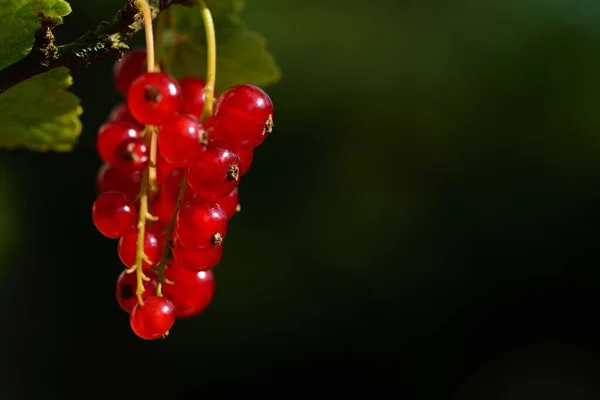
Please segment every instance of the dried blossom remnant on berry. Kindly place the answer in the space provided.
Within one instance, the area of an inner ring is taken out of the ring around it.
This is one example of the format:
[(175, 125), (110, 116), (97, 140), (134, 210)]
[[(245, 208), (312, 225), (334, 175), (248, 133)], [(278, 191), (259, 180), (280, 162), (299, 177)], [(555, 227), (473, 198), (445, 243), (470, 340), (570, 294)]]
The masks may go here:
[(227, 172), (227, 180), (230, 181), (235, 181), (239, 180), (239, 170), (238, 166), (234, 165), (230, 165)]
[(274, 123), (272, 115), (269, 115), (268, 119), (265, 123), (263, 133), (263, 135), (272, 133), (273, 127), (274, 127)]
[(219, 246), (222, 244), (223, 240), (222, 234), (218, 232), (214, 234), (211, 239), (211, 243), (214, 245)]
[(203, 129), (199, 131), (198, 136), (199, 143), (205, 146), (208, 144), (208, 133)]
[(160, 90), (157, 86), (153, 85), (149, 85), (144, 88), (144, 99), (149, 102), (151, 102), (153, 106), (155, 106), (160, 102), (162, 98), (162, 94)]

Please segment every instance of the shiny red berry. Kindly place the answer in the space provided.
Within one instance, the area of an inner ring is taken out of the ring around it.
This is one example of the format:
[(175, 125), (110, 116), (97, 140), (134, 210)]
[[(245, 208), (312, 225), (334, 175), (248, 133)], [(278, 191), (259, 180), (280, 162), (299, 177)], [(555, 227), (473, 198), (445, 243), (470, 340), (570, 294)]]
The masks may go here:
[(120, 143), (115, 150), (114, 159), (113, 164), (124, 173), (129, 174), (141, 171), (149, 164), (149, 150), (148, 148), (142, 139), (134, 138), (136, 139), (128, 139)]
[(121, 237), (127, 232), (134, 227), (137, 217), (137, 213), (134, 207), (130, 205), (127, 196), (120, 192), (106, 192), (99, 195), (92, 207), (92, 219), (95, 226), (101, 234), (109, 238), (116, 239)]
[(230, 193), (222, 197), (215, 200), (215, 201), (223, 210), (227, 215), (230, 220), (235, 214), (241, 210), (239, 202), (239, 194), (238, 189), (236, 186)]
[(139, 127), (130, 123), (119, 121), (110, 121), (103, 124), (100, 128), (97, 135), (96, 142), (97, 151), (101, 159), (106, 163), (113, 165), (115, 164), (114, 156), (116, 148), (123, 142), (128, 139), (142, 138), (142, 132)]
[(165, 297), (171, 301), (175, 308), (175, 313), (178, 318), (188, 318), (197, 315), (206, 309), (210, 303), (214, 294), (215, 286), (214, 277), (212, 271), (202, 271), (196, 272), (185, 269), (177, 265), (177, 261), (174, 261), (171, 267), (167, 268), (164, 276), (174, 284), (164, 284), (162, 288)]
[(240, 159), (240, 177), (245, 175), (249, 169), (253, 161), (254, 155), (254, 150), (252, 149), (236, 149), (236, 151)]
[[(129, 268), (134, 266), (136, 261), (137, 247), (138, 231), (137, 227), (127, 232), (119, 241), (117, 250), (120, 258), (125, 267)], [(147, 270), (157, 265), (161, 257), (162, 251), (157, 235), (147, 230), (145, 232), (143, 250), (149, 261), (144, 260), (142, 264), (143, 269)]]
[(182, 246), (177, 238), (174, 237), (172, 251), (173, 257), (176, 261), (176, 265), (195, 272), (211, 270), (218, 264), (222, 257), (223, 253), (223, 245), (204, 251), (190, 250)]
[(181, 106), (181, 113), (194, 115), (196, 118), (200, 118), (203, 112), (205, 102), (206, 94), (204, 90), (205, 86), (205, 82), (203, 79), (195, 77), (185, 77), (178, 80), (181, 90), (182, 97)]
[(166, 176), (175, 168), (172, 164), (168, 163), (161, 154), (159, 149), (157, 153), (156, 165), (156, 182), (158, 185), (162, 185)]
[(152, 73), (144, 73), (134, 80), (129, 89), (127, 96), (127, 101), (129, 109), (135, 119), (146, 125), (162, 125), (163, 122), (179, 111), (180, 105), (180, 89), (178, 83), (167, 74), (159, 72)]
[(253, 148), (261, 144), (272, 130), (273, 126), (273, 106), (270, 98), (262, 89), (251, 85), (238, 85), (230, 88), (220, 95), (215, 104), (214, 109), (213, 122), (217, 131), (224, 136), (229, 144), (236, 148)]
[(105, 163), (99, 168), (96, 181), (97, 190), (98, 194), (110, 191), (115, 191), (124, 193), (127, 197), (128, 201), (131, 202), (136, 198), (141, 188), (141, 177), (140, 173), (128, 174), (123, 173), (115, 167)]
[[(137, 285), (137, 277), (136, 273), (127, 273), (123, 270), (117, 279), (116, 288), (116, 295), (117, 301), (121, 308), (127, 313), (131, 313), (136, 304), (138, 304), (138, 299), (136, 295)], [(150, 297), (156, 295), (157, 281), (157, 277), (155, 273), (150, 271), (145, 274), (151, 280), (147, 281), (143, 281), (144, 291), (142, 295), (142, 299), (145, 300)]]
[(130, 321), (131, 327), (135, 334), (139, 337), (146, 340), (152, 340), (157, 339), (167, 334), (173, 325), (176, 317), (174, 305), (166, 297), (152, 296), (146, 299), (143, 305), (137, 304), (133, 309), (130, 315)]
[(226, 235), (228, 226), (227, 216), (218, 204), (206, 202), (198, 200), (192, 200), (183, 204), (176, 215), (175, 224), (175, 232), (180, 243), (185, 247), (192, 250), (207, 250), (221, 245)]
[(142, 131), (143, 127), (138, 121), (134, 119), (130, 112), (126, 103), (121, 103), (114, 107), (109, 114), (108, 121), (118, 121), (131, 124), (137, 126)]
[(235, 150), (224, 142), (215, 141), (209, 143), (198, 155), (195, 163), (187, 169), (186, 174), (189, 185), (192, 189), (201, 199), (208, 200), (213, 200), (229, 193), (236, 187), (239, 181), (240, 173), (240, 160)]
[(123, 57), (113, 64), (113, 79), (115, 87), (119, 93), (125, 96), (126, 95), (131, 84), (135, 79), (147, 70), (147, 55), (145, 49), (132, 49), (123, 54)]
[(195, 162), (207, 141), (207, 137), (206, 133), (196, 117), (192, 115), (185, 115), (181, 114), (172, 116), (165, 121), (160, 130), (158, 138), (158, 147), (159, 151), (165, 160), (175, 167), (185, 167), (190, 165)]

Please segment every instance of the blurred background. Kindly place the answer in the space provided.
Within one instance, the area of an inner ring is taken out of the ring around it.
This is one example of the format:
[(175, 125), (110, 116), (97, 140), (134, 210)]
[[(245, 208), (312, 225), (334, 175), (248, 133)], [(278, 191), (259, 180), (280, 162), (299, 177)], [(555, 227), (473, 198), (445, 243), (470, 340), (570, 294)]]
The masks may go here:
[[(600, 214), (600, 3), (583, 0), (457, 0), (321, 1), (250, 0), (243, 14), (250, 28), (263, 33), (284, 75), (280, 83), (266, 88), (275, 103), (275, 133), (256, 151), (254, 165), (239, 186), (243, 211), (232, 220), (222, 261), (215, 271), (217, 290), (212, 305), (198, 318), (177, 322), (166, 341), (142, 342), (131, 332), (127, 316), (115, 302), (115, 280), (122, 269), (114, 242), (99, 235), (90, 221), (99, 161), (94, 146), (96, 130), (119, 99), (111, 85), (111, 62), (100, 62), (74, 73), (74, 92), (82, 99), (84, 131), (73, 154), (0, 151), (0, 279), (1, 399), (61, 398), (102, 394), (107, 398), (169, 396), (174, 399), (199, 398), (211, 389), (221, 397), (276, 393), (283, 398), (303, 389), (316, 394), (341, 394), (368, 386), (371, 394), (389, 384), (397, 397), (453, 399), (598, 399), (598, 311)], [(71, 40), (114, 13), (122, 1), (71, 0), (73, 12), (55, 32), (61, 43)]]

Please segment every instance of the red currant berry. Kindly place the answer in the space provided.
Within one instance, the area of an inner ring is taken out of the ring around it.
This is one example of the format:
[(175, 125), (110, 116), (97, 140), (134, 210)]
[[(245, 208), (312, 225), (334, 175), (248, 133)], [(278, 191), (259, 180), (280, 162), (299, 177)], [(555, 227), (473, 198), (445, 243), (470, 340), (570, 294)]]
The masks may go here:
[(182, 246), (176, 237), (173, 241), (172, 253), (177, 265), (194, 272), (210, 270), (214, 268), (218, 264), (222, 257), (223, 251), (223, 245), (204, 251), (190, 250)]
[(166, 176), (172, 171), (175, 167), (166, 161), (162, 156), (159, 149), (157, 153), (156, 165), (157, 163), (156, 172), (156, 182), (158, 185), (162, 185)]
[(98, 194), (110, 191), (115, 191), (124, 193), (127, 197), (128, 201), (131, 202), (136, 198), (141, 188), (141, 177), (140, 173), (129, 174), (125, 174), (115, 167), (108, 164), (103, 164), (100, 168), (97, 175), (97, 188)]
[(130, 321), (131, 327), (135, 334), (139, 337), (146, 340), (152, 340), (157, 339), (167, 334), (173, 325), (176, 317), (175, 308), (171, 302), (164, 297), (155, 296), (151, 296), (144, 301), (144, 305), (138, 304), (133, 308), (130, 317)]
[(175, 232), (180, 243), (185, 247), (192, 250), (207, 250), (221, 245), (226, 235), (228, 226), (227, 216), (218, 204), (205, 202), (198, 200), (192, 200), (183, 204), (177, 213), (175, 220)]
[[(118, 254), (123, 264), (128, 268), (133, 267), (136, 261), (138, 229), (136, 228), (129, 231), (119, 240), (118, 247)], [(149, 261), (144, 260), (142, 264), (143, 269), (147, 270), (157, 265), (161, 257), (162, 249), (159, 245), (159, 240), (156, 234), (145, 230), (143, 250)]]
[[(148, 221), (146, 229), (150, 233), (155, 235), (158, 241), (158, 248), (161, 250), (163, 249), (166, 241), (166, 229), (167, 223), (160, 221), (151, 221), (153, 222)], [(162, 256), (162, 251), (160, 252)]]
[(215, 201), (223, 210), (227, 215), (230, 220), (235, 214), (241, 210), (239, 203), (239, 196), (238, 189), (236, 186), (230, 193), (222, 197), (215, 200)]
[(240, 159), (240, 177), (244, 176), (246, 174), (250, 167), (253, 161), (254, 155), (254, 150), (252, 149), (236, 149), (236, 151)]
[(138, 126), (120, 121), (110, 121), (103, 124), (100, 128), (97, 135), (96, 142), (97, 151), (101, 159), (106, 163), (113, 165), (115, 164), (114, 156), (116, 148), (123, 142), (128, 139), (142, 138), (142, 132), (138, 127)]
[(153, 73), (144, 73), (134, 80), (129, 89), (127, 97), (128, 108), (135, 119), (146, 125), (161, 125), (167, 119), (179, 111), (180, 105), (180, 89), (178, 83), (167, 74), (159, 72)]
[(92, 218), (95, 226), (101, 234), (109, 238), (116, 239), (122, 237), (128, 231), (134, 227), (136, 221), (137, 215), (135, 208), (130, 205), (125, 194), (118, 192), (106, 192), (99, 195), (92, 207)]
[[(126, 313), (131, 313), (136, 304), (138, 304), (138, 299), (136, 295), (137, 285), (137, 278), (136, 273), (127, 273), (123, 270), (118, 279), (116, 285), (116, 294), (117, 302)], [(151, 280), (147, 281), (143, 281), (144, 291), (141, 298), (144, 300), (156, 294), (157, 282), (157, 277), (155, 273), (150, 271), (145, 274)]]
[(198, 154), (202, 152), (203, 148), (207, 143), (207, 136), (202, 126), (194, 115), (175, 115), (165, 121), (160, 130), (158, 138), (158, 147), (161, 154), (166, 161), (176, 167), (185, 167), (190, 165), (197, 160)]
[(201, 198), (207, 200), (213, 200), (229, 193), (236, 187), (239, 181), (240, 160), (235, 150), (224, 142), (215, 141), (208, 144), (203, 151), (199, 153), (196, 162), (187, 169), (186, 174), (189, 185), (196, 194)]
[(175, 313), (178, 318), (188, 318), (196, 315), (205, 310), (210, 303), (214, 294), (215, 286), (214, 277), (212, 271), (202, 271), (196, 272), (187, 270), (177, 265), (177, 261), (175, 261), (172, 266), (166, 269), (164, 276), (174, 284), (163, 284), (162, 289), (165, 297), (171, 301), (175, 308)]
[[(168, 196), (171, 201), (175, 204), (180, 191), (180, 186), (181, 182), (185, 175), (185, 169), (179, 168), (175, 168), (165, 177), (162, 189)], [(197, 197), (190, 186), (186, 182), (186, 187), (183, 202), (192, 200)]]
[(134, 125), (142, 131), (143, 127), (137, 120), (136, 121), (130, 113), (128, 107), (126, 103), (121, 103), (113, 108), (109, 114), (108, 121), (118, 121)]
[(219, 135), (217, 131), (214, 129), (213, 118), (211, 117), (207, 117), (203, 125), (206, 133), (207, 133), (207, 137), (209, 141), (225, 141), (225, 138), (221, 135)]
[(124, 95), (126, 95), (131, 84), (135, 79), (147, 70), (147, 55), (145, 49), (132, 49), (125, 53), (122, 58), (113, 65), (113, 76), (114, 84), (118, 92)]
[(181, 108), (181, 112), (184, 114), (189, 114), (193, 115), (197, 118), (200, 118), (203, 112), (205, 102), (206, 94), (204, 90), (205, 86), (205, 80), (195, 77), (185, 77), (178, 80), (181, 90), (182, 97)]
[(114, 165), (124, 173), (129, 174), (141, 171), (149, 164), (149, 150), (148, 148), (142, 139), (127, 139), (117, 146), (114, 157)]
[(217, 100), (214, 107), (213, 123), (218, 131), (227, 138), (227, 142), (236, 148), (253, 148), (261, 144), (272, 130), (273, 126), (273, 105), (268, 95), (260, 88), (250, 85), (238, 85), (227, 89)]

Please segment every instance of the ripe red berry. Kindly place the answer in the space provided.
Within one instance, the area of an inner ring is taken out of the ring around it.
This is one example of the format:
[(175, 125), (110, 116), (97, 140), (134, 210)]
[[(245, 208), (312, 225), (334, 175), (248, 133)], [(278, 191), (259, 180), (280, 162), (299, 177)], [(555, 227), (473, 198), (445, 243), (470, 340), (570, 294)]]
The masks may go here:
[(152, 73), (144, 73), (134, 80), (129, 89), (127, 97), (128, 108), (135, 119), (146, 125), (161, 125), (167, 119), (179, 111), (180, 105), (180, 89), (177, 82), (167, 74), (159, 72)]
[(114, 164), (118, 169), (127, 174), (138, 172), (144, 169), (149, 164), (149, 150), (148, 148), (142, 139), (132, 138), (133, 139), (128, 139), (120, 143), (115, 150), (113, 161)]
[(209, 143), (202, 152), (199, 153), (196, 162), (187, 169), (186, 174), (189, 185), (196, 194), (201, 198), (205, 200), (213, 200), (229, 193), (239, 183), (240, 160), (235, 150), (224, 142), (215, 141)]
[(145, 49), (132, 49), (122, 55), (124, 56), (113, 65), (113, 79), (115, 87), (120, 94), (127, 95), (131, 83), (139, 76), (147, 70), (147, 55)]
[(155, 296), (151, 296), (144, 301), (144, 305), (138, 304), (133, 308), (130, 317), (130, 321), (131, 327), (135, 334), (141, 338), (147, 340), (152, 340), (157, 339), (168, 333), (175, 321), (175, 308), (171, 302), (164, 297)]
[(236, 213), (240, 211), (239, 198), (238, 188), (236, 186), (230, 193), (222, 197), (215, 200), (215, 201), (223, 210), (227, 215), (230, 220)]
[(252, 149), (236, 149), (236, 151), (240, 159), (240, 177), (244, 176), (246, 174), (250, 167), (252, 163), (254, 156), (254, 150)]
[(188, 318), (196, 315), (205, 310), (210, 303), (214, 294), (215, 286), (214, 277), (212, 271), (202, 271), (196, 272), (187, 270), (177, 265), (177, 261), (174, 261), (173, 265), (165, 270), (165, 277), (174, 283), (172, 285), (168, 284), (164, 284), (162, 289), (165, 297), (171, 301), (175, 308), (175, 313), (178, 318)]
[(172, 164), (168, 163), (161, 154), (159, 149), (157, 153), (156, 165), (156, 182), (158, 185), (162, 185), (166, 176), (175, 168)]
[(128, 107), (126, 103), (121, 103), (114, 107), (109, 114), (108, 121), (118, 121), (134, 125), (138, 127), (141, 131), (144, 127), (136, 120), (133, 117), (129, 111)]
[[(168, 194), (169, 197), (172, 201), (174, 205), (179, 194), (180, 188), (180, 184), (185, 175), (185, 169), (180, 168), (176, 168), (171, 170), (164, 180), (163, 186), (161, 190)], [(187, 183), (184, 195), (184, 202), (196, 198), (195, 194)]]
[(120, 121), (110, 121), (103, 124), (100, 128), (97, 135), (96, 142), (97, 151), (101, 159), (106, 163), (113, 165), (115, 164), (114, 156), (116, 148), (123, 142), (128, 139), (142, 138), (142, 131), (135, 125)]
[(196, 118), (200, 118), (203, 112), (205, 102), (206, 94), (204, 90), (205, 86), (205, 82), (203, 79), (195, 77), (185, 77), (178, 80), (181, 90), (182, 97), (181, 106), (181, 113), (194, 115)]
[(98, 194), (110, 191), (115, 191), (124, 193), (127, 197), (128, 201), (131, 202), (135, 199), (141, 188), (141, 177), (140, 173), (129, 174), (125, 174), (115, 167), (105, 163), (99, 169), (97, 176), (97, 188)]
[[(116, 294), (117, 302), (126, 313), (131, 313), (136, 304), (138, 304), (138, 299), (136, 295), (137, 285), (137, 278), (136, 273), (127, 273), (123, 270), (118, 278), (116, 285)], [(157, 281), (157, 275), (153, 272), (150, 271), (145, 274), (151, 280), (142, 282), (145, 290), (142, 295), (142, 299), (145, 300), (150, 297), (156, 295)]]
[(221, 245), (226, 235), (228, 226), (227, 216), (218, 204), (214, 203), (205, 202), (198, 200), (192, 200), (183, 204), (176, 215), (175, 222), (175, 232), (180, 243), (185, 247), (192, 250), (208, 250), (217, 246)]
[[(118, 254), (123, 264), (128, 268), (133, 267), (136, 261), (138, 230), (137, 228), (130, 230), (119, 240), (118, 247)], [(162, 252), (157, 235), (147, 230), (144, 233), (144, 241), (143, 250), (150, 263), (144, 260), (142, 264), (143, 269), (147, 270), (157, 265), (161, 257)]]
[(174, 237), (172, 251), (173, 257), (176, 262), (177, 266), (187, 269), (194, 272), (211, 270), (218, 264), (222, 257), (223, 251), (223, 245), (204, 251), (190, 250), (182, 246), (178, 239)]
[(260, 88), (250, 85), (238, 85), (230, 88), (220, 95), (215, 104), (213, 122), (217, 131), (226, 137), (229, 144), (236, 148), (253, 148), (261, 144), (272, 130), (273, 126), (273, 105), (268, 95)]
[(159, 151), (165, 160), (175, 167), (185, 167), (191, 165), (198, 157), (207, 141), (207, 137), (206, 133), (196, 117), (192, 115), (185, 115), (181, 114), (172, 116), (165, 121), (160, 130), (158, 138), (158, 145)]
[(166, 239), (166, 228), (168, 221), (166, 223), (159, 220), (160, 221), (147, 221), (146, 230), (150, 233), (155, 235), (157, 239), (158, 243), (158, 247), (161, 251), (160, 252), (162, 257), (162, 250), (164, 247)]
[(130, 205), (126, 195), (120, 192), (106, 192), (99, 195), (92, 207), (92, 218), (95, 226), (101, 234), (109, 238), (116, 239), (122, 237), (128, 231), (133, 228), (136, 221), (137, 215), (135, 208)]

